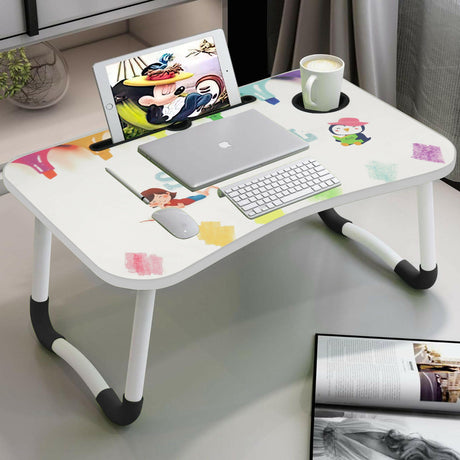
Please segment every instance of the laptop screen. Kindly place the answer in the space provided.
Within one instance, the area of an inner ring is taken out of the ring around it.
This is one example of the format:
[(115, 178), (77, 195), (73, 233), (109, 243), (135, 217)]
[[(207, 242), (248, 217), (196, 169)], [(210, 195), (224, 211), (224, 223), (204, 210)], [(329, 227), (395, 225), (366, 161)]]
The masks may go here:
[(141, 136), (164, 125), (204, 115), (221, 109), (229, 104), (229, 99), (216, 46), (212, 36), (204, 36), (193, 41), (131, 57), (127, 59), (108, 64), (105, 68), (125, 140)]

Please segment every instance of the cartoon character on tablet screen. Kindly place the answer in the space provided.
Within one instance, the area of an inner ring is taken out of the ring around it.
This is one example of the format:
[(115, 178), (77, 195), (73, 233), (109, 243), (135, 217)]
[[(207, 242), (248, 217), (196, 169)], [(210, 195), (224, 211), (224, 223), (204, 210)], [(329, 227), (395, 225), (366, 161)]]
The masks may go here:
[[(207, 105), (211, 100), (212, 95), (193, 92), (185, 95), (185, 87), (179, 84), (194, 75), (184, 71), (181, 65), (176, 63), (163, 69), (150, 69), (143, 75), (124, 80), (113, 87), (116, 103), (129, 99), (146, 110), (145, 121), (154, 125), (177, 122), (185, 120), (200, 107)], [(125, 107), (117, 105), (121, 117), (130, 120), (130, 116), (136, 116), (133, 109), (131, 115)]]
[(163, 124), (183, 121), (190, 117), (195, 117), (214, 110), (217, 106), (226, 104), (227, 94), (222, 78), (216, 75), (205, 75), (198, 79), (193, 87), (194, 91), (187, 93), (184, 85), (185, 81), (194, 75), (189, 72), (185, 72), (180, 64), (176, 63), (161, 69), (154, 69), (147, 67), (143, 70), (144, 75), (134, 77), (120, 81), (112, 89), (118, 113), (127, 126), (124, 130), (125, 136), (130, 134), (129, 124), (137, 132), (154, 130)]

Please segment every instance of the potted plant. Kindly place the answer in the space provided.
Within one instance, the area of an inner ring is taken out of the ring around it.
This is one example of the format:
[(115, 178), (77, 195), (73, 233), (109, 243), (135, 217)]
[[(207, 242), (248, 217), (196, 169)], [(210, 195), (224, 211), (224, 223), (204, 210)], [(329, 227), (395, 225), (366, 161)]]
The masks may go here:
[(19, 48), (6, 51), (0, 52), (0, 100), (13, 96), (17, 93), (26, 85), (30, 78), (31, 65), (24, 48)]
[(58, 102), (66, 93), (69, 83), (69, 76), (67, 64), (61, 52), (49, 43), (43, 42), (23, 48), (0, 52), (0, 99), (5, 99), (22, 108), (37, 109), (48, 107)]

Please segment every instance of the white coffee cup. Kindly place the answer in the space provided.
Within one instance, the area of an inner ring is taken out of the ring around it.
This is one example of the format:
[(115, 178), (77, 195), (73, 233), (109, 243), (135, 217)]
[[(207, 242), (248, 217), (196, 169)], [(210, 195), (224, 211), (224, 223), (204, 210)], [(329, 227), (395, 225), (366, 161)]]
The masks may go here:
[(304, 57), (300, 61), (301, 82), (303, 102), (305, 109), (316, 111), (327, 111), (336, 109), (339, 105), (344, 69), (344, 61), (336, 56), (325, 54), (316, 54)]

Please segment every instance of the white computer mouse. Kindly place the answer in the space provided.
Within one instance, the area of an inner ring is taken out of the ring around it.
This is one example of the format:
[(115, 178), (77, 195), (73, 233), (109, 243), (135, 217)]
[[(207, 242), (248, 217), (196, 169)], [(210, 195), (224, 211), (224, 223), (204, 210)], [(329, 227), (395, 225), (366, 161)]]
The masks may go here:
[(168, 207), (155, 211), (151, 217), (170, 233), (177, 238), (184, 239), (191, 238), (199, 233), (199, 226), (191, 216), (181, 209), (174, 207)]

